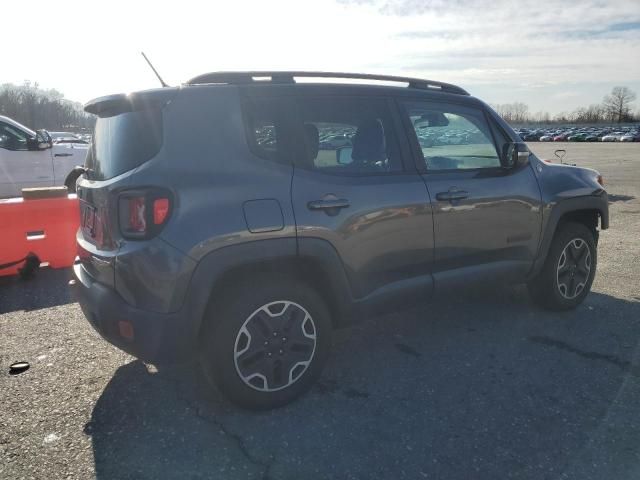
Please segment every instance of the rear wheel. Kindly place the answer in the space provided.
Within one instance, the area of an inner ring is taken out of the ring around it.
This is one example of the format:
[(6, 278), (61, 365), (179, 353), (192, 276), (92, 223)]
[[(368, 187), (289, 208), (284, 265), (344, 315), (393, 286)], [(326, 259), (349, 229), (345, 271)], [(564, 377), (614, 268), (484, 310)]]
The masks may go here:
[(308, 390), (320, 373), (328, 355), (331, 343), (331, 324), (328, 311), (322, 298), (312, 289), (303, 284), (280, 280), (274, 281), (266, 278), (258, 282), (252, 281), (232, 289), (211, 305), (207, 314), (207, 324), (201, 346), (201, 363), (208, 378), (234, 403), (246, 408), (257, 409), (268, 409), (284, 405)]
[(597, 254), (594, 235), (587, 227), (582, 224), (572, 222), (561, 225), (552, 242), (544, 265), (538, 276), (528, 284), (530, 293), (536, 302), (546, 308), (553, 310), (565, 310), (574, 308), (581, 303), (589, 292), (595, 275), (597, 259)]

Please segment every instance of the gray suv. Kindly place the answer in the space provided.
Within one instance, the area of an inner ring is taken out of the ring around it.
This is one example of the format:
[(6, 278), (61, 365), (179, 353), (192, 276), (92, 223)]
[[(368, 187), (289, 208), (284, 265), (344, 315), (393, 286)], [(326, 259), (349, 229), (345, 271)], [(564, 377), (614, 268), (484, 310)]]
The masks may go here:
[(84, 175), (77, 182), (82, 224), (77, 234), (79, 256), (75, 266), (77, 296), (86, 318), (105, 339), (141, 359), (158, 362), (198, 357), (208, 379), (236, 404), (256, 410), (284, 405), (308, 389), (318, 376), (330, 351), (332, 331), (367, 316), (474, 284), (492, 282), (527, 283), (533, 298), (544, 307), (559, 310), (574, 308), (588, 295), (596, 270), (598, 229), (608, 228), (608, 200), (599, 174), (593, 170), (543, 163), (527, 150), (513, 130), (488, 106), (455, 85), (419, 79), (355, 74), (307, 72), (225, 72), (200, 75), (182, 86), (97, 98), (84, 107), (98, 117)]

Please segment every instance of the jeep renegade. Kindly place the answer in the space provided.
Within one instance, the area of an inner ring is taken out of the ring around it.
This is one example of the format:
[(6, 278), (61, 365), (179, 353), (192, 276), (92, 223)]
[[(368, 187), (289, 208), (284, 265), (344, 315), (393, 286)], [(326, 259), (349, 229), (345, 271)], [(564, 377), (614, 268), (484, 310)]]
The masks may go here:
[(534, 300), (546, 308), (561, 310), (577, 307), (590, 291), (596, 269), (598, 230), (608, 228), (608, 199), (597, 171), (541, 162), (491, 108), (456, 85), (411, 78), (320, 72), (223, 72), (200, 75), (180, 87), (101, 97), (88, 103), (84, 110), (98, 116), (93, 139), (77, 189), (81, 211), (81, 227), (77, 234), (79, 257), (74, 267), (78, 300), (89, 322), (108, 341), (147, 362), (198, 357), (208, 379), (236, 404), (257, 409), (280, 407), (306, 391), (318, 376), (330, 351), (332, 331), (368, 314), (418, 301), (468, 285), (491, 282), (526, 283)]

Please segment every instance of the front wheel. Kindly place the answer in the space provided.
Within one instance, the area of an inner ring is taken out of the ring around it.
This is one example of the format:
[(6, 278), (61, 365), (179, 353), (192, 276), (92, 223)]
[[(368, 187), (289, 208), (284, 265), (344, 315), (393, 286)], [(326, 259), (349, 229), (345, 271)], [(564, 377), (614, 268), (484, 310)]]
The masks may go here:
[(247, 281), (211, 304), (205, 320), (207, 324), (201, 346), (201, 363), (207, 377), (234, 403), (249, 409), (266, 409), (278, 407), (288, 403), (308, 390), (320, 373), (328, 355), (331, 344), (331, 324), (329, 313), (323, 300), (314, 290), (303, 284), (286, 280)]
[(528, 284), (529, 290), (534, 300), (542, 306), (551, 310), (566, 310), (574, 308), (581, 303), (589, 292), (595, 275), (597, 259), (597, 253), (594, 235), (585, 225), (574, 222), (562, 224), (553, 239), (544, 266), (537, 276)]

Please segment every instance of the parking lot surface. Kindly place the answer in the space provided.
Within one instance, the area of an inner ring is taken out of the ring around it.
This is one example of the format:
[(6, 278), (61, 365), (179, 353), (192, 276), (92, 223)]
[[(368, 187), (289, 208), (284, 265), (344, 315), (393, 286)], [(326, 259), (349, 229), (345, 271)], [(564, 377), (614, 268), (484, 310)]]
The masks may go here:
[[(0, 278), (0, 478), (197, 479), (329, 479), (640, 479), (640, 151), (640, 144), (579, 144), (537, 143), (529, 145), (542, 158), (554, 158), (555, 148), (567, 148), (566, 162), (600, 169), (611, 196), (611, 228), (600, 235), (598, 271), (593, 291), (576, 311), (551, 314), (532, 305), (523, 286), (459, 293), (409, 311), (373, 318), (348, 331), (340, 332), (324, 375), (311, 392), (288, 407), (265, 413), (251, 413), (234, 408), (216, 394), (208, 394), (195, 366), (156, 367), (142, 363), (104, 342), (90, 327), (68, 293), (69, 270), (41, 271), (33, 281)], [(10, 377), (9, 364), (23, 360), (31, 363), (28, 371)]]

